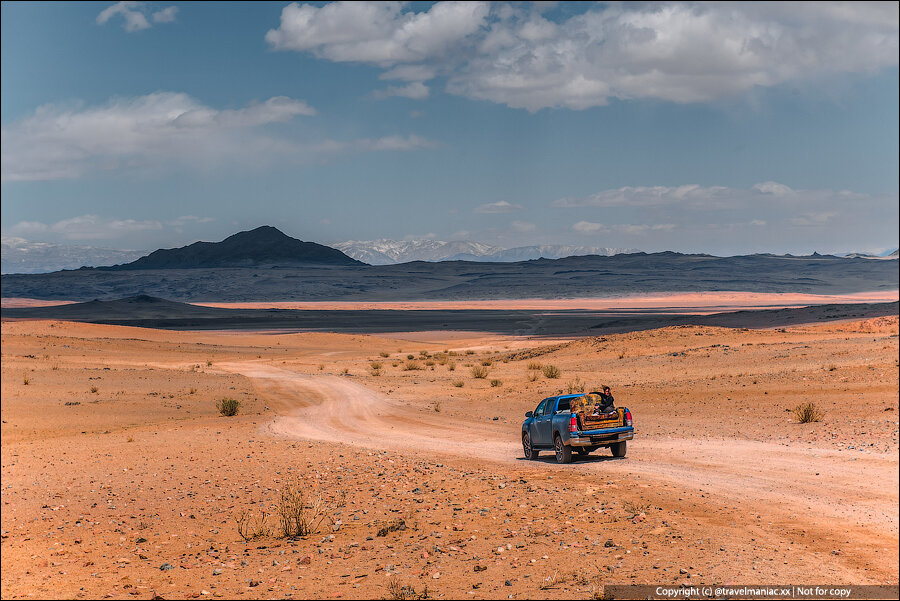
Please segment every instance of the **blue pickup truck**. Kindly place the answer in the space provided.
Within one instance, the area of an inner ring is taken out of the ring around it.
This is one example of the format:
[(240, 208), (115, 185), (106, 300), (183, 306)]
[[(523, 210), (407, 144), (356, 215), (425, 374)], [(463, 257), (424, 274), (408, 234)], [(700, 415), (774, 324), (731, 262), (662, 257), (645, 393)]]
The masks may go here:
[(609, 447), (614, 457), (625, 457), (627, 441), (633, 439), (634, 431), (632, 416), (628, 408), (619, 408), (597, 419), (593, 418), (589, 419), (579, 413), (572, 413), (569, 402), (584, 395), (578, 394), (569, 394), (544, 398), (533, 411), (529, 411), (525, 414), (526, 418), (522, 425), (522, 441), (525, 458), (530, 460), (538, 458), (540, 450), (554, 450), (558, 463), (571, 463), (573, 449), (580, 455), (585, 456), (598, 448)]

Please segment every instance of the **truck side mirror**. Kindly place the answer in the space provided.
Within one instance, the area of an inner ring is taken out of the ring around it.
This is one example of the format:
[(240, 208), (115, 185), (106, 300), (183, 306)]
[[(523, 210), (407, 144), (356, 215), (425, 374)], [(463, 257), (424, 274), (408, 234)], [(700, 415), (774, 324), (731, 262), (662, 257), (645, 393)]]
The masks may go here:
[(525, 413), (525, 417), (528, 418), (534, 417), (533, 416), (533, 412), (531, 411), (529, 411)]

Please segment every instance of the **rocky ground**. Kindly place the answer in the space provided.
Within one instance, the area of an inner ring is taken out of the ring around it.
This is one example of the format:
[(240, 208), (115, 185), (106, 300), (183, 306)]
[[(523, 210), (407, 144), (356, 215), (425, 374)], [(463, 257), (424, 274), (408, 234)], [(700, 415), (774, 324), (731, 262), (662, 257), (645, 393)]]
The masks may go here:
[[(766, 330), (686, 326), (571, 340), (451, 333), (382, 335), (177, 332), (62, 322), (6, 321), (2, 326), (2, 598), (294, 597), (333, 598), (581, 598), (601, 595), (603, 585), (615, 583), (898, 583), (898, 319), (888, 318)], [(519, 436), (522, 414), (548, 394), (603, 383), (635, 414), (637, 433), (624, 460), (603, 451), (569, 465), (521, 459)], [(322, 511), (314, 534), (294, 539), (281, 537), (278, 513), (284, 491), (294, 489)], [(789, 410), (810, 401), (824, 412), (818, 423), (798, 424)], [(236, 417), (219, 416), (215, 402), (226, 397), (241, 401)], [(546, 378), (538, 365), (559, 367), (560, 378)], [(477, 365), (489, 369), (485, 379), (472, 377)]]

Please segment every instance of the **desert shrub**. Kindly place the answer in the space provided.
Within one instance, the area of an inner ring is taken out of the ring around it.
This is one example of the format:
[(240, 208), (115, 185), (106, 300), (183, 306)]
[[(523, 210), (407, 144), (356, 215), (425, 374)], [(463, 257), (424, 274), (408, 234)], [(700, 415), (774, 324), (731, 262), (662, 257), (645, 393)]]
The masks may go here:
[(484, 379), (488, 375), (489, 371), (487, 367), (483, 366), (473, 366), (471, 370), (472, 376), (477, 379)]
[(620, 352), (618, 355), (618, 359), (623, 359), (625, 357), (625, 353), (624, 352)]
[(325, 365), (323, 364), (319, 364), (318, 366), (318, 370), (323, 370), (325, 369)]
[(408, 354), (407, 357), (408, 360), (413, 360), (415, 359), (415, 355), (411, 354)]
[(427, 350), (421, 350), (419, 353), (420, 356), (424, 358), (430, 357), (430, 355)]
[(213, 362), (210, 360), (208, 360), (207, 359), (206, 364), (208, 367), (213, 365)]
[(372, 370), (380, 370), (382, 367), (382, 363), (377, 361), (370, 362), (370, 366)]
[(441, 402), (439, 401), (435, 401), (433, 405), (433, 410), (436, 412), (441, 412)]
[(533, 370), (537, 371), (542, 369), (542, 364), (538, 362), (529, 362), (528, 366), (527, 367), (528, 370)]
[(270, 536), (271, 529), (267, 522), (267, 514), (262, 511), (259, 515), (255, 515), (248, 511), (244, 511), (234, 516), (239, 536), (246, 542)]
[(798, 404), (791, 411), (798, 423), (804, 423), (819, 422), (824, 415), (824, 413), (812, 402)]
[(545, 377), (549, 379), (558, 379), (561, 375), (561, 370), (557, 367), (553, 365), (546, 365), (542, 367), (542, 372)]
[(321, 525), (328, 517), (326, 512), (327, 504), (325, 500), (320, 497), (310, 498), (299, 480), (294, 480), (286, 485), (282, 491), (278, 507), (278, 512), (281, 534), (285, 538), (292, 538), (305, 537), (316, 533)]
[(452, 386), (460, 388), (464, 386), (464, 381), (460, 380), (456, 380), (452, 382)]
[(405, 371), (421, 370), (422, 368), (418, 362), (414, 360), (408, 360), (405, 364), (403, 368), (404, 372)]
[(429, 367), (433, 367), (435, 365), (435, 361), (429, 359), (425, 361), (425, 365)]
[(237, 414), (240, 406), (240, 402), (233, 398), (222, 398), (217, 401), (217, 408), (220, 414), (224, 416), (233, 416)]
[(27, 385), (26, 386), (30, 384), (30, 379), (27, 377), (23, 377), (23, 385)]
[(442, 365), (446, 365), (448, 362), (448, 356), (445, 354), (437, 354), (439, 355), (435, 355), (435, 359), (438, 364)]
[(349, 375), (350, 372), (348, 367), (347, 369), (346, 367), (342, 369), (342, 374), (345, 375)]
[(466, 356), (467, 355), (471, 355), (475, 354), (475, 351), (470, 349), (469, 349), (465, 351)]
[(371, 376), (376, 377), (383, 375), (380, 369), (371, 369), (370, 372)]
[(191, 387), (188, 392), (191, 395), (195, 394), (197, 391), (197, 389), (193, 387)]
[(388, 583), (387, 588), (387, 599), (394, 601), (415, 601), (429, 599), (431, 595), (426, 584), (421, 592), (417, 592), (414, 586), (402, 584), (395, 575)]
[[(98, 387), (96, 386), (91, 386), (90, 388), (90, 392), (94, 394), (98, 393)], [(26, 380), (26, 384), (28, 383)]]
[(490, 382), (491, 387), (498, 387), (502, 385), (502, 381), (498, 379), (491, 379)]
[(568, 382), (566, 386), (566, 390), (568, 394), (581, 393), (585, 392), (585, 383), (581, 381), (577, 375), (574, 380)]
[(453, 357), (458, 356), (458, 352), (453, 350), (451, 350), (447, 352), (448, 356)]
[(481, 365), (484, 366), (491, 366), (493, 362), (489, 359), (484, 359), (486, 360), (482, 360)]
[(448, 372), (449, 371), (454, 371), (456, 367), (456, 363), (453, 361), (449, 361), (447, 365)]
[(389, 357), (389, 353), (384, 351), (383, 351), (378, 354), (383, 358), (387, 358)]
[(526, 379), (527, 379), (528, 382), (533, 382), (537, 381), (539, 377), (537, 372), (530, 372)]

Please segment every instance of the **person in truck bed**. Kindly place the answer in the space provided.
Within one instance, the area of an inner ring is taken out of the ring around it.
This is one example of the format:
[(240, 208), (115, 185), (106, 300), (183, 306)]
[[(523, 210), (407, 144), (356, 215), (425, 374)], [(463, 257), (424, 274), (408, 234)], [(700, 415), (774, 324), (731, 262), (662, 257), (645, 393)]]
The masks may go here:
[(610, 387), (606, 385), (603, 385), (600, 394), (600, 403), (595, 408), (594, 414), (600, 414), (609, 412), (614, 409), (614, 399), (611, 393)]

